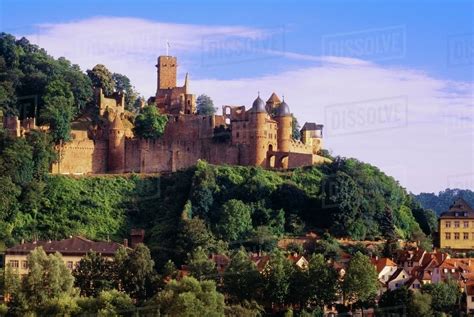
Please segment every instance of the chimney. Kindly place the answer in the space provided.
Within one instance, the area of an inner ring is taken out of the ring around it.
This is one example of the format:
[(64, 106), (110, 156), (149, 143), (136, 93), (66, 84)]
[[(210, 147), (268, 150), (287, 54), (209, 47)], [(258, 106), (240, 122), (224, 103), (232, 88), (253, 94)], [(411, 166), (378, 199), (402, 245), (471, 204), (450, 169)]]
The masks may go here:
[(131, 237), (131, 241), (130, 245), (133, 249), (137, 244), (143, 243), (144, 241), (145, 230), (143, 229), (131, 229), (130, 235)]
[(123, 239), (123, 243), (124, 247), (126, 247), (127, 249), (128, 245), (128, 239)]

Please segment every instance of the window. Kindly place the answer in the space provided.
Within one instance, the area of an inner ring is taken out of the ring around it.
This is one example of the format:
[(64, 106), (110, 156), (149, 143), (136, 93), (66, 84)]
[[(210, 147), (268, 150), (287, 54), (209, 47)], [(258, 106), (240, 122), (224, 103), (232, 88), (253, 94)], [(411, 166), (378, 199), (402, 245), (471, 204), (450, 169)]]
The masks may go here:
[(465, 232), (463, 234), (463, 238), (464, 240), (468, 240), (469, 238), (469, 233)]
[(469, 221), (464, 221), (463, 223), (463, 227), (466, 228), (470, 227), (469, 226)]
[(460, 238), (460, 234), (458, 233), (454, 233), (454, 238), (455, 240), (459, 240)]
[(450, 240), (451, 238), (451, 233), (447, 232), (449, 233), (445, 233), (445, 238), (446, 240)]
[(19, 261), (17, 260), (10, 260), (9, 263), (11, 268), (18, 268), (19, 266)]
[(451, 226), (451, 222), (450, 221), (446, 221), (445, 223), (445, 227), (448, 228), (452, 227)]
[(470, 239), (474, 240), (474, 232), (471, 233), (472, 238)]
[(236, 135), (237, 138), (239, 138), (239, 132), (237, 132)]
[(472, 296), (471, 299), (472, 302), (474, 302), (474, 296)]
[(455, 221), (454, 223), (454, 227), (457, 228), (459, 228), (460, 224), (460, 222), (459, 221)]
[(22, 261), (22, 269), (27, 269), (28, 267), (28, 262), (26, 261)]
[(72, 269), (73, 267), (73, 262), (72, 261), (68, 261), (67, 260), (66, 265), (68, 269)]

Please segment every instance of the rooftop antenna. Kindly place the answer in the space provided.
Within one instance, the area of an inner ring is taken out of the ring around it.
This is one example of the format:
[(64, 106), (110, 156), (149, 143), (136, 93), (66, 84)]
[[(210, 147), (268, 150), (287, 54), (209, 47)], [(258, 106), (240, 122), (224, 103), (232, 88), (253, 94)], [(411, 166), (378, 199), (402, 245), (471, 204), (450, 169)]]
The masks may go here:
[(169, 52), (170, 44), (168, 40), (166, 42), (166, 56), (169, 56)]
[(260, 97), (260, 91), (258, 91), (258, 97)]

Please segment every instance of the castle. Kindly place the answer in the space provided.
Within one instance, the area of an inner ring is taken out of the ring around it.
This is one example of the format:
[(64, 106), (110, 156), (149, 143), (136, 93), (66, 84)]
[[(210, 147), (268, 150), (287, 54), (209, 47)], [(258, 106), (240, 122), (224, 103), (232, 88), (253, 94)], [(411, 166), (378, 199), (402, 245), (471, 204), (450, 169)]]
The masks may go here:
[[(60, 150), (60, 160), (52, 166), (52, 173), (68, 174), (143, 173), (171, 172), (193, 166), (200, 158), (212, 164), (222, 164), (256, 166), (267, 168), (291, 168), (321, 163), (329, 160), (318, 154), (322, 147), (322, 125), (306, 122), (301, 130), (301, 140), (295, 140), (292, 136), (292, 116), (288, 104), (273, 93), (265, 103), (258, 95), (249, 109), (244, 106), (223, 105), (221, 115), (200, 115), (196, 113), (196, 97), (188, 92), (188, 74), (182, 87), (177, 86), (177, 58), (170, 56), (159, 56), (157, 64), (157, 86), (156, 95), (149, 99), (169, 118), (164, 133), (158, 140), (148, 140), (135, 137), (133, 133), (133, 117), (126, 111), (123, 93), (117, 92), (110, 96), (105, 96), (101, 89), (96, 90), (96, 98), (98, 105), (98, 115), (95, 121), (90, 115), (84, 115), (72, 123), (72, 140), (63, 145)], [(20, 136), (32, 128), (36, 128), (34, 120), (28, 119), (21, 121), (16, 118), (5, 118), (4, 126), (10, 133)]]

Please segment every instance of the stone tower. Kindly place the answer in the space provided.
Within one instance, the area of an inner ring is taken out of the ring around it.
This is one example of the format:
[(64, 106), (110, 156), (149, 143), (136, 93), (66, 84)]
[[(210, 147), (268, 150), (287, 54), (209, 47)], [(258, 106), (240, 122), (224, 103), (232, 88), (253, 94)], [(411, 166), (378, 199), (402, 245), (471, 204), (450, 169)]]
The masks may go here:
[(250, 142), (252, 149), (250, 152), (250, 164), (252, 165), (265, 167), (266, 165), (267, 149), (268, 151), (265, 133), (266, 119), (267, 121), (268, 114), (265, 107), (265, 102), (258, 96), (253, 103), (250, 113), (251, 136)]
[(111, 173), (123, 173), (125, 165), (125, 131), (122, 120), (119, 114), (117, 114), (114, 120), (111, 124), (109, 128), (108, 135), (108, 171)]
[(157, 89), (155, 99), (157, 107), (164, 113), (176, 115), (185, 114), (194, 114), (196, 110), (196, 104), (195, 95), (188, 93), (189, 81), (188, 75), (186, 74), (185, 82), (183, 86), (177, 87), (177, 58), (170, 56), (159, 56), (157, 64)]
[(276, 118), (278, 130), (277, 131), (278, 150), (282, 152), (289, 152), (292, 136), (292, 116), (288, 106), (284, 100), (277, 110)]
[(158, 95), (158, 90), (163, 89), (168, 89), (175, 88), (177, 84), (177, 58), (172, 56), (159, 56), (156, 67), (157, 67), (157, 93)]

